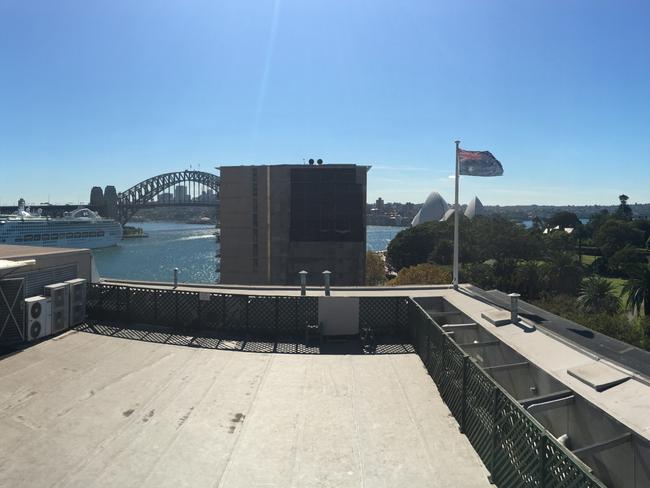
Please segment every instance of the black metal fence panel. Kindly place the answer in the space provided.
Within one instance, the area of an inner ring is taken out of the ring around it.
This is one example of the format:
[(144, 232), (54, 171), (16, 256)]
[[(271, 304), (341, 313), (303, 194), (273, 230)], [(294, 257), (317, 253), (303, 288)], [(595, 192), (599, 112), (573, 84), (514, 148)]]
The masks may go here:
[(316, 297), (282, 297), (235, 295), (113, 285), (94, 283), (89, 285), (87, 299), (87, 308), (88, 318), (102, 320), (118, 320), (127, 323), (137, 323), (166, 326), (182, 330), (195, 329), (203, 329), (267, 335), (284, 334), (282, 335), (304, 334), (306, 325), (318, 323), (318, 306)]
[[(390, 335), (402, 334), (408, 337), (462, 430), (491, 473), (492, 479), (497, 486), (535, 488), (604, 488), (583, 463), (555, 440), (535, 419), (463, 351), (415, 301), (401, 297), (364, 297), (360, 299), (359, 319), (361, 328), (372, 329), (374, 333)], [(88, 285), (88, 317), (92, 319), (110, 319), (128, 322), (171, 326), (182, 330), (196, 328), (260, 334), (304, 334), (307, 326), (318, 324), (318, 299), (314, 297), (282, 297), (234, 295), (108, 285), (99, 283)]]
[(404, 297), (360, 297), (359, 302), (359, 323), (360, 329), (371, 329), (377, 335), (391, 336), (406, 335), (409, 329), (408, 303), (408, 299)]
[(456, 344), (432, 318), (414, 301), (410, 300), (408, 306), (408, 330), (417, 352), (437, 386), (441, 396), (458, 422), (460, 427), (491, 473), (492, 480), (498, 487), (517, 488), (606, 488), (603, 484), (593, 476), (582, 462), (558, 442), (515, 400), (467, 355)]

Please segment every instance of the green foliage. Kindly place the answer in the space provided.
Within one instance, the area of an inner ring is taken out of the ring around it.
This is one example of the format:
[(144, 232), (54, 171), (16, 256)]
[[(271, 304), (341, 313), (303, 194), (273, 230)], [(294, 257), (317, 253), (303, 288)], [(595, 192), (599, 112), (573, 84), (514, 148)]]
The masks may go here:
[(609, 259), (603, 256), (600, 256), (593, 261), (589, 267), (589, 271), (594, 274), (601, 275), (607, 275), (609, 272)]
[(628, 270), (629, 279), (623, 287), (622, 294), (627, 294), (627, 307), (631, 310), (638, 314), (642, 308), (645, 316), (650, 318), (650, 268), (646, 265), (639, 265)]
[(496, 278), (493, 264), (485, 263), (466, 263), (461, 266), (459, 280), (464, 283), (470, 283), (487, 290), (496, 288)]
[(559, 294), (572, 295), (576, 295), (583, 277), (583, 271), (579, 262), (571, 255), (567, 253), (555, 253), (542, 265), (541, 270), (542, 271), (543, 289), (547, 291)]
[[(490, 259), (502, 260), (507, 259), (536, 259), (540, 257), (543, 245), (539, 236), (529, 232), (519, 225), (499, 216), (478, 216), (471, 220), (461, 219), (459, 230), (461, 236), (460, 243), (460, 258), (462, 263), (481, 262)], [(450, 264), (453, 257), (453, 222), (430, 222), (403, 230), (392, 240), (387, 249), (387, 256), (391, 265), (397, 270), (429, 261), (436, 264)]]
[(366, 255), (366, 285), (375, 286), (382, 284), (386, 280), (385, 265), (381, 256), (376, 253), (368, 251)]
[(592, 215), (588, 223), (584, 225), (585, 237), (593, 237), (603, 224), (612, 218), (612, 217), (606, 209)]
[(403, 268), (426, 262), (432, 252), (434, 247), (439, 241), (444, 240), (450, 241), (453, 237), (453, 228), (445, 222), (430, 222), (408, 228), (403, 230), (396, 235), (389, 244), (387, 250), (387, 257), (389, 262), (394, 269), (398, 271)]
[(403, 268), (394, 279), (390, 280), (386, 285), (393, 286), (419, 284), (450, 284), (452, 280), (451, 272), (446, 268), (428, 263), (423, 263), (411, 267)]
[(576, 228), (581, 225), (581, 223), (576, 214), (571, 212), (565, 211), (561, 211), (556, 213), (547, 220), (546, 225), (547, 227), (552, 228), (558, 226), (562, 229), (567, 228)]
[(535, 261), (526, 261), (503, 260), (499, 261), (490, 261), (482, 263), (470, 263), (462, 266), (460, 274), (460, 281), (474, 284), (485, 289), (498, 289), (507, 293), (514, 292), (520, 293), (525, 299), (538, 297), (542, 290), (542, 279), (540, 266)]
[(614, 293), (613, 286), (610, 281), (598, 276), (592, 276), (583, 280), (577, 302), (580, 307), (584, 312), (591, 313), (603, 313), (611, 315), (617, 313), (620, 308), (619, 298)]
[(544, 246), (545, 253), (548, 254), (574, 252), (576, 245), (575, 238), (571, 235), (563, 231), (559, 230), (542, 235), (542, 239)]
[(445, 265), (449, 265), (453, 263), (453, 242), (445, 239), (437, 242), (428, 257), (428, 262), (440, 264)]
[(647, 260), (644, 254), (634, 247), (628, 245), (617, 251), (608, 259), (608, 267), (609, 273), (615, 276), (626, 276), (628, 269), (633, 266), (647, 263)]
[(644, 218), (640, 218), (632, 221), (632, 226), (639, 231), (643, 232), (643, 241), (646, 242), (646, 246), (647, 248), (647, 243), (650, 239), (650, 219)]
[(601, 249), (603, 256), (610, 257), (623, 248), (628, 245), (640, 247), (643, 243), (643, 233), (634, 227), (631, 223), (618, 220), (611, 219), (603, 223), (594, 234), (594, 241)]
[(650, 344), (647, 333), (650, 329), (650, 321), (646, 317), (631, 319), (624, 313), (610, 315), (606, 313), (586, 313), (578, 306), (574, 297), (563, 295), (546, 295), (532, 303), (550, 312), (580, 324), (593, 330), (641, 348), (647, 349)]
[(623, 194), (619, 196), (620, 205), (616, 211), (615, 216), (618, 220), (631, 221), (633, 217), (633, 213), (632, 208), (628, 206), (627, 202), (629, 198), (627, 195)]

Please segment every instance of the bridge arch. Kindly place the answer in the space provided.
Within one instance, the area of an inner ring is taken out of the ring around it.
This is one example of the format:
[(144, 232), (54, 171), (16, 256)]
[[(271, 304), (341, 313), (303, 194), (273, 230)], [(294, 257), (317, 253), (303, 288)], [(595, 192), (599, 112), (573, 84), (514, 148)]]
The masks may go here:
[[(218, 201), (220, 186), (220, 177), (214, 174), (195, 170), (185, 170), (185, 171), (166, 173), (149, 178), (118, 194), (117, 199), (117, 213), (119, 221), (123, 225), (141, 208), (153, 206), (155, 197), (174, 187), (181, 186), (186, 186), (210, 189), (214, 191)], [(175, 206), (179, 205), (194, 206), (217, 206), (217, 203), (191, 201), (187, 202), (175, 202), (156, 202), (155, 206)]]

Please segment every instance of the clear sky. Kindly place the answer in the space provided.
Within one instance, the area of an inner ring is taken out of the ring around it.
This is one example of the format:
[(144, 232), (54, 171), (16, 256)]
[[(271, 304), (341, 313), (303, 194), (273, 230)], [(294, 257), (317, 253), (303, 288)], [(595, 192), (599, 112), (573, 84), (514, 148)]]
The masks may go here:
[(628, 193), (631, 202), (650, 202), (650, 3), (646, 0), (437, 1), (433, 0), (136, 0), (0, 0), (0, 203), (9, 205), (23, 195), (28, 201), (87, 202), (91, 185), (115, 184), (119, 192), (154, 174), (195, 167), (208, 170), (217, 165), (277, 163), (301, 163), (304, 158), (370, 164), (368, 199), (421, 202), (433, 188), (451, 202), (453, 194), (454, 139), (461, 139), (463, 148), (492, 151), (506, 169), (502, 178), (463, 178), (461, 190), (463, 202), (477, 194), (485, 204), (567, 204), (616, 203), (619, 193)]

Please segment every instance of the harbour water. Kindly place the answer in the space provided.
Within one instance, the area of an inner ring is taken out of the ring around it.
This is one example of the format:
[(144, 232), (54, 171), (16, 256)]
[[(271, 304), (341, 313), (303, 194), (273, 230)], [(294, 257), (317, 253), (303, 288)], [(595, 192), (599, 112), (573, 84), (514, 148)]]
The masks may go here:
[[(150, 237), (144, 238), (123, 239), (117, 246), (93, 250), (96, 265), (100, 276), (105, 277), (134, 280), (171, 281), (173, 267), (179, 267), (179, 282), (215, 283), (218, 278), (216, 253), (218, 249), (214, 234), (215, 230), (214, 226), (208, 225), (182, 224), (170, 222), (146, 222), (137, 224)], [(402, 228), (381, 226), (367, 226), (367, 242), (369, 250), (378, 251), (386, 249), (389, 242)]]

